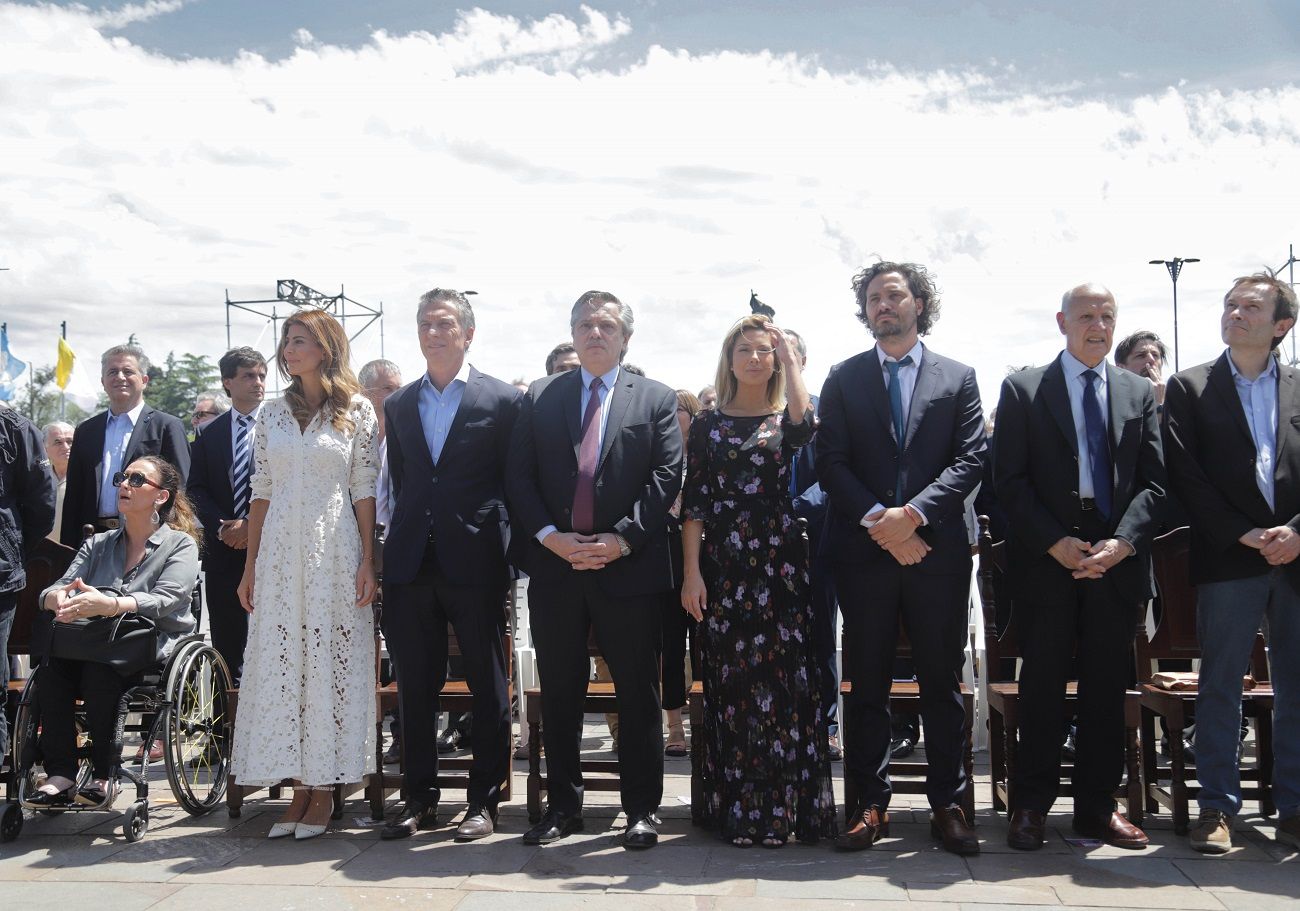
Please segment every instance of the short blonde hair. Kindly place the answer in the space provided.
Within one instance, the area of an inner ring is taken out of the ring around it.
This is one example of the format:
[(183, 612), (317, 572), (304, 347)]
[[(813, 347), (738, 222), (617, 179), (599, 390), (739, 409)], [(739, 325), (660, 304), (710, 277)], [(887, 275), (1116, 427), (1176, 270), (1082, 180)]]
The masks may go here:
[[(732, 354), (737, 341), (747, 331), (767, 332), (768, 319), (762, 315), (747, 315), (736, 322), (727, 333), (721, 348), (714, 385), (717, 393), (717, 408), (721, 409), (735, 397), (738, 391), (738, 382), (731, 368)], [(776, 362), (767, 386), (767, 402), (774, 412), (785, 408), (786, 399), (785, 390), (786, 379), (780, 364)]]

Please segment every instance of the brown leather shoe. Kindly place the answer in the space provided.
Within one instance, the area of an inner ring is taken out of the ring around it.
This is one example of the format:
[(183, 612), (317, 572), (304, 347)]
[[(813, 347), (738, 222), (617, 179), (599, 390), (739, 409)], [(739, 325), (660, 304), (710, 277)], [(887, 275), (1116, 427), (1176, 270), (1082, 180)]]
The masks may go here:
[(1045, 837), (1045, 813), (1026, 809), (1014, 810), (1011, 816), (1007, 840), (1008, 845), (1014, 849), (1026, 851), (1038, 850), (1043, 846)]
[(459, 842), (471, 841), (486, 837), (493, 834), (497, 813), (496, 808), (472, 804), (468, 808), (455, 833), (455, 840)]
[(1149, 840), (1145, 833), (1117, 812), (1113, 812), (1107, 820), (1093, 820), (1075, 816), (1071, 827), (1076, 833), (1092, 838), (1098, 838), (1113, 846), (1126, 849), (1139, 850), (1148, 846)]
[(931, 833), (934, 838), (941, 841), (944, 849), (951, 853), (964, 856), (976, 855), (980, 853), (979, 841), (970, 824), (966, 821), (963, 810), (958, 805), (932, 811), (931, 824)]
[(848, 830), (837, 837), (835, 845), (838, 850), (847, 851), (858, 851), (870, 848), (873, 844), (889, 834), (889, 818), (887, 813), (873, 805), (862, 811)]

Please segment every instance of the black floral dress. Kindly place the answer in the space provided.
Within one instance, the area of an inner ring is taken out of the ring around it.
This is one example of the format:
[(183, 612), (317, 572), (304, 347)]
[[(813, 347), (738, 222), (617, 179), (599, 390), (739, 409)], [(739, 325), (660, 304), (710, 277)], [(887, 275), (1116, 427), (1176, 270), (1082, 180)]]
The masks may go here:
[(702, 775), (707, 817), (726, 840), (794, 837), (807, 843), (835, 835), (836, 825), (825, 725), (813, 664), (807, 546), (790, 508), (790, 466), (799, 448), (810, 440), (814, 424), (811, 410), (800, 424), (791, 424), (784, 411), (757, 417), (731, 417), (712, 409), (694, 418), (689, 435), (682, 517), (704, 522), (704, 537), (700, 565), (709, 603), (699, 632), (705, 708), (703, 732), (704, 756)]

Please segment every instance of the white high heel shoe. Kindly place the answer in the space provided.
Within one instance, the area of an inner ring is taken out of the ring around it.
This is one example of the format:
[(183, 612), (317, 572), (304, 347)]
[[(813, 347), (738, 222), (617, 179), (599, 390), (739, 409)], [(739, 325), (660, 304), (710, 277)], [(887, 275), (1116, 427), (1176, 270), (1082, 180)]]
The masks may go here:
[[(301, 821), (297, 823), (294, 835), (295, 840), (306, 840), (317, 837), (325, 833), (328, 827), (328, 821), (324, 824), (310, 824)], [(332, 792), (333, 788), (329, 786), (310, 788), (314, 791), (319, 791)]]
[[(267, 835), (267, 839), (276, 839), (296, 835), (297, 828), (302, 824), (296, 822), (277, 822), (272, 825)], [(292, 788), (295, 792), (302, 791), (310, 791), (311, 787), (296, 785)]]

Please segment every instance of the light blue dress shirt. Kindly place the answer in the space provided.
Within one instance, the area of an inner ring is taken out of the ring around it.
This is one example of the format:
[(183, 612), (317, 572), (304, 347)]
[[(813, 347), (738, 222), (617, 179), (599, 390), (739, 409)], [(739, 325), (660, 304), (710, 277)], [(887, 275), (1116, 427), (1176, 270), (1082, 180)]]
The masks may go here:
[(143, 400), (129, 411), (116, 415), (109, 411), (105, 432), (104, 450), (101, 465), (103, 470), (99, 500), (99, 517), (117, 516), (119, 512), (117, 495), (118, 491), (112, 484), (112, 479), (115, 473), (124, 469), (123, 463), (132, 433), (144, 406)]
[(1109, 432), (1109, 418), (1107, 364), (1104, 359), (1095, 367), (1089, 367), (1067, 351), (1063, 351), (1061, 358), (1076, 436), (1079, 468), (1078, 492), (1080, 499), (1093, 499), (1095, 495), (1083, 400), (1088, 381), (1082, 374), (1092, 369), (1098, 376), (1096, 383), (1096, 392), (1104, 424)]
[(418, 399), (418, 407), (425, 439), (433, 462), (437, 465), (451, 426), (461, 402), (471, 368), (468, 362), (463, 362), (460, 370), (450, 383), (439, 393), (426, 370), (421, 382)]
[[(601, 376), (602, 387), (599, 391), (601, 407), (599, 417), (600, 434), (599, 439), (602, 450), (612, 399), (611, 392), (619, 376), (620, 366), (615, 366), (612, 370)], [(591, 382), (596, 377), (584, 368), (580, 368), (582, 387), (579, 416), (585, 415), (591, 396)], [(550, 534), (558, 530), (555, 525), (549, 524), (536, 533), (535, 538), (540, 544)]]
[(1275, 455), (1278, 415), (1278, 373), (1275, 357), (1269, 356), (1267, 368), (1253, 381), (1246, 379), (1238, 370), (1229, 351), (1228, 360), (1235, 384), (1256, 449), (1255, 470), (1257, 486), (1269, 506), (1270, 510), (1274, 509), (1274, 481)]

